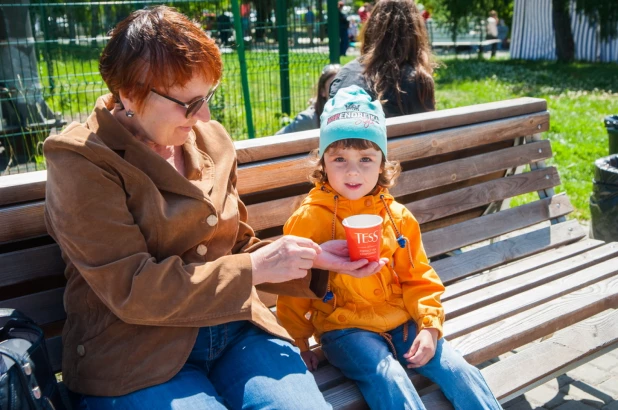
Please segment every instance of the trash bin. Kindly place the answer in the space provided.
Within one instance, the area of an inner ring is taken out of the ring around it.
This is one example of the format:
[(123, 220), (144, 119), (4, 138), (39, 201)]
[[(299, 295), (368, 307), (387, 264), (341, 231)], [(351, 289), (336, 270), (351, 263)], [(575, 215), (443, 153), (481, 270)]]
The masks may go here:
[(618, 154), (618, 115), (613, 115), (605, 117), (604, 122), (608, 133), (609, 143), (609, 155)]
[(606, 241), (618, 241), (618, 154), (597, 159), (594, 164), (595, 170), (592, 193), (590, 197), (591, 222), (590, 231), (590, 236), (595, 239)]

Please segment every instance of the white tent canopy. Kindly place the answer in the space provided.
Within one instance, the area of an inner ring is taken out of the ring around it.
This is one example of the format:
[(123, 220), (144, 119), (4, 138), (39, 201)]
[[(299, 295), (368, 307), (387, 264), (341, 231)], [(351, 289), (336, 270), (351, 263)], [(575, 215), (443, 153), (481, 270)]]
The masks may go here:
[[(513, 20), (513, 28), (511, 38), (511, 57), (517, 59), (540, 60), (556, 60), (555, 38), (552, 19), (552, 0), (515, 0), (515, 4)], [(576, 12), (574, 1), (571, 5), (571, 25), (575, 46), (575, 59), (585, 61), (618, 62), (618, 38), (611, 41), (601, 41), (599, 26), (590, 22), (586, 16)]]

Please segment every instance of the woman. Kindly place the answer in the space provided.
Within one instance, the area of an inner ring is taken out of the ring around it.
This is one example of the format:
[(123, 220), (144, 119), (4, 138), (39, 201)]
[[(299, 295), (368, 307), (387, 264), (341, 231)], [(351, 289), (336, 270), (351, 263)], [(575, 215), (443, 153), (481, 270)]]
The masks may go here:
[(420, 113), (435, 110), (433, 71), (435, 66), (432, 60), (431, 50), (423, 18), (412, 0), (382, 0), (377, 3), (363, 28), (362, 36), (361, 56), (344, 66), (331, 84), (330, 97), (334, 96), (339, 89), (354, 85), (361, 87), (373, 98), (382, 101), (386, 117)]
[(289, 124), (277, 132), (276, 135), (303, 131), (320, 128), (320, 116), (329, 97), (329, 91), (330, 85), (341, 68), (339, 64), (328, 64), (323, 69), (319, 78), (317, 88), (317, 92), (315, 97), (308, 108), (297, 115), (295, 119)]
[(63, 379), (69, 389), (80, 394), (81, 409), (296, 408), (329, 408), (286, 333), (257, 296), (255, 286), (307, 297), (321, 297), (325, 292), (327, 277), (321, 270), (341, 263), (349, 273), (362, 276), (378, 271), (380, 264), (353, 263), (344, 259), (341, 243), (317, 245), (305, 239), (288, 236), (271, 243), (259, 242), (246, 222), (247, 214), (236, 190), (236, 161), (234, 147), (226, 131), (210, 118), (208, 104), (221, 77), (222, 61), (214, 42), (184, 16), (165, 6), (136, 11), (115, 28), (100, 59), (100, 71), (112, 94), (101, 96), (85, 124), (71, 124), (61, 135), (50, 137), (44, 144), (48, 170), (45, 216), (48, 230), (61, 247), (67, 265), (66, 276)]

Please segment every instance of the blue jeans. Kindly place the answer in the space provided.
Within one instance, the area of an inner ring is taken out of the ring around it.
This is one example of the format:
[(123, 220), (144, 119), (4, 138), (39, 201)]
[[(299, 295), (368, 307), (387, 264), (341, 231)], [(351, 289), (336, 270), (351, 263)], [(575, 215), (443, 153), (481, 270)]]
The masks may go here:
[[(346, 377), (355, 381), (371, 409), (426, 409), (406, 372), (405, 367), (408, 363), (402, 356), (410, 349), (416, 334), (416, 325), (412, 321), (408, 323), (409, 331), (408, 340), (404, 341), (403, 324), (390, 332), (397, 356), (395, 359), (385, 338), (377, 333), (354, 328), (326, 332), (321, 338), (322, 348), (330, 363), (339, 368)], [(436, 383), (455, 408), (464, 410), (487, 409), (502, 409), (487, 385), (479, 370), (465, 361), (444, 339), (439, 339), (434, 357), (429, 362), (415, 371)]]
[(185, 365), (176, 376), (167, 382), (117, 397), (102, 397), (86, 396), (81, 398), (80, 409), (103, 410), (146, 409), (150, 410), (167, 409), (181, 410), (192, 409), (330, 409), (319, 390), (313, 377), (304, 364), (296, 347), (265, 332), (248, 322), (241, 321), (200, 329), (195, 345)]

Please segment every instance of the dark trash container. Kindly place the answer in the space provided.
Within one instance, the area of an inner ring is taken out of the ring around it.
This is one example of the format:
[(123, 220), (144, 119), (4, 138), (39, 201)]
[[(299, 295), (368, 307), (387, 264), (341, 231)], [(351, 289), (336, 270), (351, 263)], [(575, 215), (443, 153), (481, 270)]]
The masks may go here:
[(613, 115), (605, 117), (604, 122), (608, 133), (609, 145), (609, 155), (618, 154), (618, 115)]
[(591, 222), (590, 231), (590, 236), (595, 239), (606, 241), (618, 241), (618, 154), (597, 159), (594, 164), (595, 170), (592, 193), (590, 197)]

